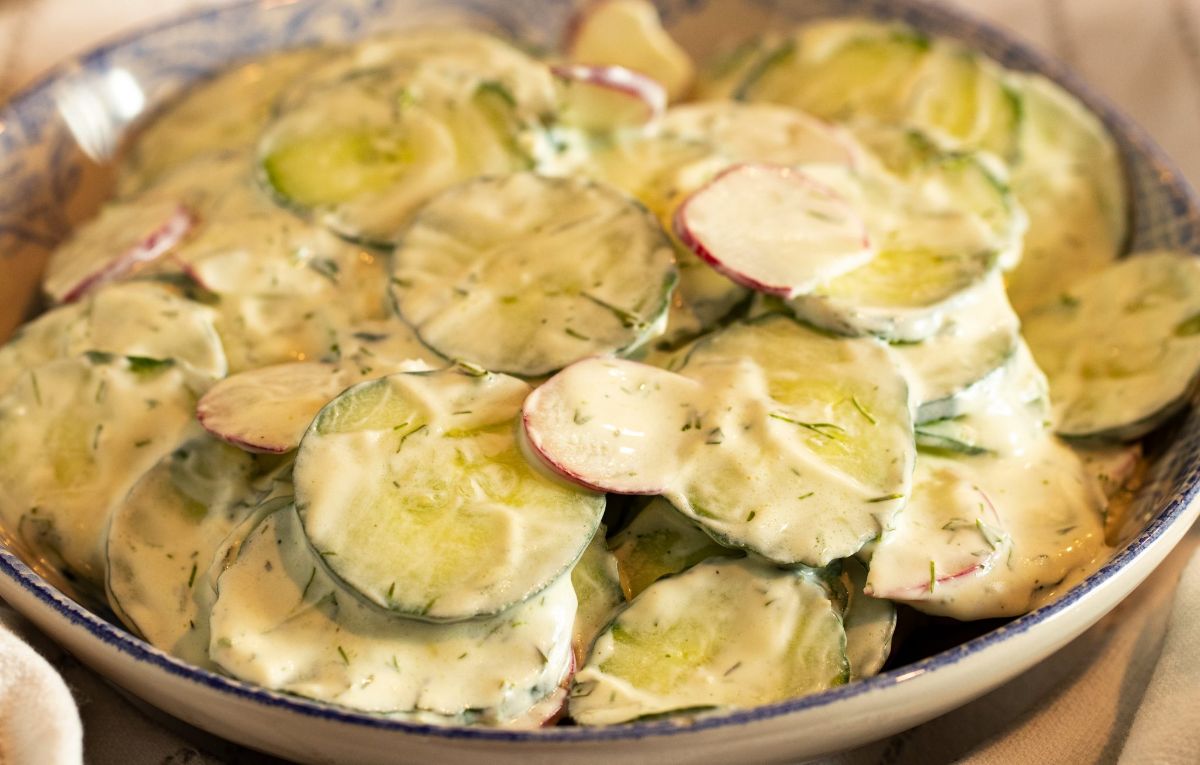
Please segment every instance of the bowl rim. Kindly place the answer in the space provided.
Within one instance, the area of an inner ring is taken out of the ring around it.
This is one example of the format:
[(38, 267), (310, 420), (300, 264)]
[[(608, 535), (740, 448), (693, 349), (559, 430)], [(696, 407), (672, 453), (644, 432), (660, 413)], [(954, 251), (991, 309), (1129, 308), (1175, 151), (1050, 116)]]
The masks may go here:
[[(421, 723), (353, 709), (275, 691), (192, 665), (159, 649), (66, 596), (0, 542), (0, 573), (71, 623), (123, 655), (190, 682), (252, 702), (342, 724), (440, 739), (533, 743), (598, 742), (678, 735), (743, 725), (819, 708), (905, 683), (933, 671), (947, 667), (1051, 621), (1111, 581), (1118, 573), (1147, 554), (1173, 525), (1181, 520), (1200, 493), (1200, 464), (1192, 464), (1183, 482), (1142, 530), (1104, 564), (1054, 602), (1023, 615), (980, 636), (916, 662), (811, 695), (750, 708), (709, 712), (684, 723), (670, 718), (601, 727), (557, 727), (529, 730)], [(937, 29), (937, 33), (962, 38), (964, 32), (1006, 52), (1005, 66), (1035, 72), (1062, 85), (1095, 112), (1118, 139), (1133, 146), (1157, 172), (1162, 187), (1174, 203), (1173, 218), (1183, 219), (1193, 243), (1200, 219), (1200, 199), (1175, 164), (1146, 131), (1064, 64), (1036, 50), (1012, 33), (965, 10), (919, 0), (862, 0), (859, 15), (897, 20)], [(191, 11), (125, 32), (53, 67), (0, 103), (0, 124), (70, 75), (102, 62), (118, 49), (173, 28), (245, 12), (262, 0), (237, 0), (227, 5)]]

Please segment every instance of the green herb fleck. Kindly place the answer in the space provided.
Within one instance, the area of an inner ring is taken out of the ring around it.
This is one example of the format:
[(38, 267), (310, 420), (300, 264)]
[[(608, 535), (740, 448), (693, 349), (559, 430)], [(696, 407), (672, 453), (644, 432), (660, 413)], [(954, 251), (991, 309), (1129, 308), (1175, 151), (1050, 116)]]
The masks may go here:
[(862, 416), (872, 425), (876, 425), (877, 421), (863, 406), (857, 399), (855, 396), (851, 396), (851, 401), (853, 405)]
[(480, 366), (471, 362), (459, 359), (455, 361), (457, 368), (462, 372), (473, 377), (484, 377), (490, 374), (487, 370)]
[(399, 453), (408, 438), (428, 428), (427, 424), (422, 424), (403, 434), (400, 439), (396, 452)]
[(197, 564), (193, 562), (188, 580), (188, 587), (192, 588), (194, 584), (197, 572)]
[(136, 356), (129, 356), (127, 359), (130, 371), (138, 375), (144, 376), (157, 373), (166, 368), (173, 366), (174, 362), (172, 359), (158, 359)]
[(1200, 334), (1200, 314), (1196, 314), (1177, 324), (1172, 333), (1178, 337), (1186, 337)]
[(338, 645), (337, 650), (341, 657), (345, 665), (349, 666), (350, 662), (349, 656), (342, 646)]
[(822, 437), (835, 440), (842, 438), (841, 434), (845, 433), (844, 429), (833, 423), (813, 423), (803, 422), (779, 413), (769, 413), (769, 417), (806, 429)]
[(585, 341), (590, 341), (591, 338), (573, 329), (574, 328), (567, 327), (564, 331), (567, 335), (580, 340)]
[(930, 562), (930, 571), (929, 592), (932, 593), (935, 589), (937, 580), (936, 575), (935, 561), (931, 559)]
[(867, 503), (878, 503), (904, 498), (904, 493), (895, 493), (873, 498), (866, 500)]
[(717, 427), (708, 432), (705, 443), (708, 445), (719, 445), (723, 443), (724, 439), (724, 435), (721, 429)]

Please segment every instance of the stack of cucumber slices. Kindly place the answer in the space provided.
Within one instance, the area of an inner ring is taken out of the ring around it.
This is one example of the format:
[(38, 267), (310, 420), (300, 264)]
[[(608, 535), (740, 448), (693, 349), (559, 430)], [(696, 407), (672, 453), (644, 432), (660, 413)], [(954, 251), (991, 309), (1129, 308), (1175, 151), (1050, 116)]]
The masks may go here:
[(1060, 86), (896, 24), (834, 19), (746, 43), (711, 68), (695, 67), (644, 0), (602, 0), (577, 19), (563, 53), (545, 62), (498, 38), (462, 29), (424, 29), (343, 47), (284, 52), (232, 70), (186, 94), (143, 132), (127, 156), (116, 198), (51, 258), (43, 286), (51, 307), (0, 348), (0, 522), (14, 543), (151, 643), (192, 663), (272, 689), (396, 718), (457, 725), (605, 724), (768, 704), (867, 677), (886, 666), (897, 624), (919, 612), (962, 619), (1016, 616), (1053, 599), (1107, 558), (1143, 465), (1138, 442), (1188, 402), (1200, 365), (1200, 261), (1187, 252), (1124, 253), (1128, 214), (1121, 160), (1101, 121)]

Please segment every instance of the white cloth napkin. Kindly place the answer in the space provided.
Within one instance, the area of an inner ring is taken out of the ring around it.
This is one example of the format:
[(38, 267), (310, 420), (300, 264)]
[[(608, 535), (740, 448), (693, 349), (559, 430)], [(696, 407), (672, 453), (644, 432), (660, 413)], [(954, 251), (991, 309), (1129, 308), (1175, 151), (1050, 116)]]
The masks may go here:
[(73, 765), (82, 762), (82, 727), (75, 701), (63, 680), (54, 667), (11, 629), (28, 630), (27, 624), (4, 606), (0, 606), (0, 765)]

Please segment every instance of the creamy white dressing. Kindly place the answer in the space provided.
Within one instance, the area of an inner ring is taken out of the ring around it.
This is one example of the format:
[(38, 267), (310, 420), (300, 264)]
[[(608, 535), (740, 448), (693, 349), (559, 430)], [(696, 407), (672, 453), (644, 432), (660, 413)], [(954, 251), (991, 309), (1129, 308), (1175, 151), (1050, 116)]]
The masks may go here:
[(351, 388), (324, 408), (302, 439), (295, 468), (296, 499), (310, 542), (332, 572), (368, 600), (381, 608), (432, 621), (456, 621), (496, 613), (526, 600), (550, 584), (575, 562), (595, 533), (604, 507), (604, 497), (549, 481), (534, 470), (521, 455), (516, 441), (517, 415), (530, 387), (517, 379), (501, 375), (474, 375), (451, 369), (439, 372), (397, 374)]
[(259, 469), (251, 455), (204, 436), (184, 443), (144, 474), (112, 512), (106, 539), (107, 565), (106, 590), (116, 613), (150, 643), (199, 666), (213, 667), (208, 655), (210, 609), (214, 598), (209, 573), (216, 550), (233, 529), (252, 512), (259, 494), (253, 481)]
[(571, 572), (570, 577), (579, 604), (574, 621), (573, 640), (575, 666), (582, 666), (595, 638), (607, 625), (626, 600), (619, 571), (618, 560), (609, 549), (607, 542), (607, 528), (601, 524), (592, 540)]
[(362, 602), (334, 582), (308, 547), (297, 514), (289, 506), (268, 516), (242, 544), (235, 560), (217, 579), (217, 598), (212, 610), (210, 656), (233, 676), (270, 688), (368, 711), (391, 713), (430, 713), (445, 722), (503, 722), (520, 716), (559, 685), (570, 667), (572, 627), (576, 602), (569, 578), (565, 576), (538, 596), (493, 619), (440, 626), (392, 616)]
[(679, 575), (655, 583), (637, 597), (596, 641), (587, 663), (578, 671), (570, 700), (570, 715), (583, 725), (611, 724), (653, 714), (706, 707), (746, 707), (792, 698), (846, 682), (849, 671), (842, 622), (823, 585), (801, 573), (781, 570), (750, 559), (706, 561)]
[(120, 357), (96, 358), (81, 356), (50, 361), (26, 371), (0, 400), (0, 514), (7, 528), (39, 555), (48, 556), (89, 588), (102, 589), (105, 575), (104, 536), (112, 509), (134, 483), (194, 427), (192, 413), (199, 381), (183, 367), (152, 362), (148, 365)]

